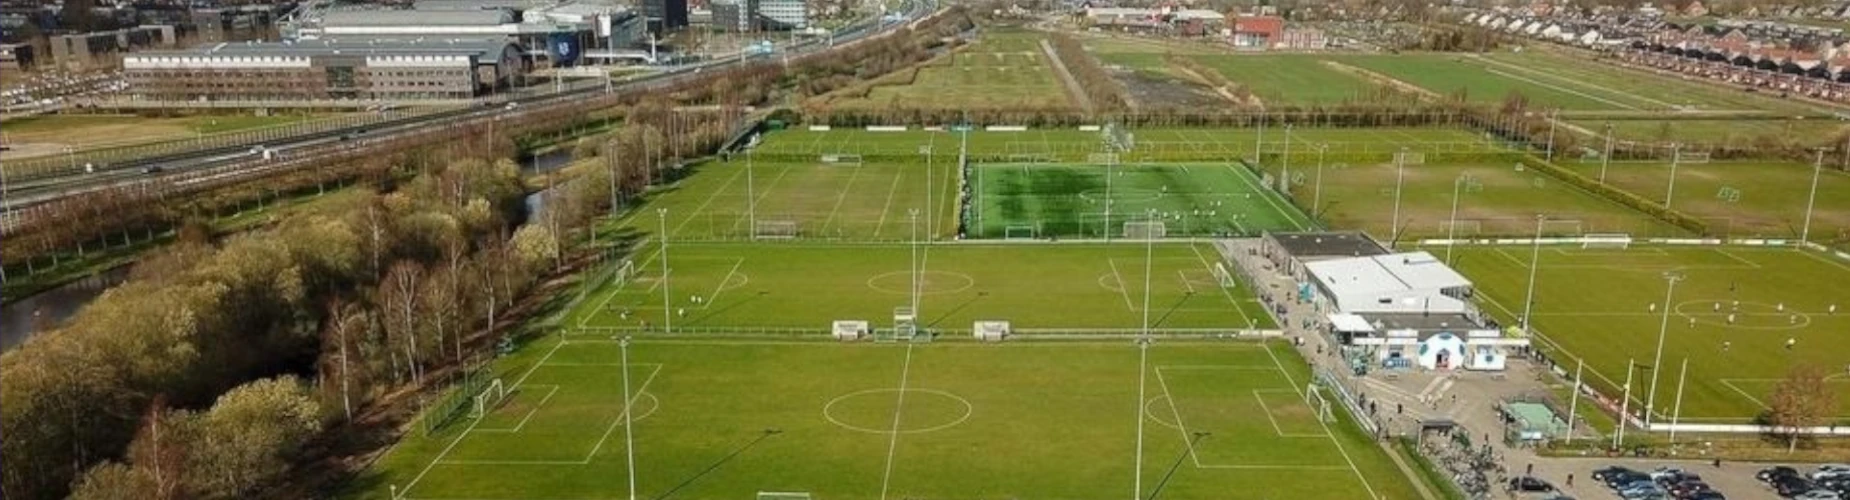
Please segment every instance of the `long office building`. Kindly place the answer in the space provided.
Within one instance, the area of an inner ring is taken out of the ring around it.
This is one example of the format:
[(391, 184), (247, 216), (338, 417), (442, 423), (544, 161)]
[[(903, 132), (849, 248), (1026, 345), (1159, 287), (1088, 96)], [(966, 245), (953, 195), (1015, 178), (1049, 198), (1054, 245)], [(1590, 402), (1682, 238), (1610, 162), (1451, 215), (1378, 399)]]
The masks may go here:
[(525, 69), (520, 46), (503, 38), (491, 39), (429, 39), (342, 41), (327, 39), (282, 43), (221, 44), (197, 50), (145, 52), (125, 56), (123, 65), (131, 96), (138, 99), (172, 101), (243, 101), (345, 99), (387, 100), (468, 99), (505, 85)]

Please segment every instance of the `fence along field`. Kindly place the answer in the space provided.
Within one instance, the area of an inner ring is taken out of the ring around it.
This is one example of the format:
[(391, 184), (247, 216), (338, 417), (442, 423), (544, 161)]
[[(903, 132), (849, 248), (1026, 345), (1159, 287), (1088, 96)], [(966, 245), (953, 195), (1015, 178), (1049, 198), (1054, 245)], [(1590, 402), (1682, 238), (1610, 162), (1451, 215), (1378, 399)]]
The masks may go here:
[[(620, 497), (628, 488), (624, 410), (631, 407), (638, 498), (751, 499), (761, 492), (803, 492), (819, 498), (1015, 498), (1110, 499), (1133, 493), (1138, 440), (1136, 417), (1144, 419), (1142, 494), (1174, 499), (1289, 498), (1313, 499), (1414, 498), (1418, 495), (1382, 450), (1338, 409), (1336, 421), (1319, 420), (1304, 391), (1310, 380), (1308, 368), (1284, 344), (1156, 342), (1149, 350), (1145, 398), (1138, 400), (1139, 356), (1133, 343), (940, 343), (931, 345), (711, 342), (642, 338), (628, 348), (630, 395), (625, 405), (621, 348), (614, 340), (544, 338), (493, 366), (510, 393), (483, 418), (449, 426), (434, 434), (413, 433), (384, 458), (364, 483), (394, 486), (403, 499)], [(384, 487), (361, 497), (386, 498)]]
[(1167, 236), (1255, 236), (1264, 231), (1297, 231), (1315, 227), (1308, 218), (1271, 191), (1261, 187), (1261, 181), (1244, 166), (1236, 163), (1186, 164), (1126, 164), (999, 163), (974, 165), (971, 171), (975, 187), (968, 220), (973, 238), (1046, 238), (1053, 237), (1120, 238), (1155, 220)]
[[(1534, 307), (1534, 326), (1544, 347), (1571, 372), (1577, 360), (1586, 360), (1586, 381), (1616, 400), (1621, 394), (1628, 358), (1641, 366), (1653, 364), (1658, 330), (1665, 314), (1666, 272), (1682, 273), (1671, 300), (1662, 365), (1657, 367), (1656, 421), (1668, 422), (1675, 402), (1676, 378), (1682, 361), (1688, 358), (1689, 369), (1680, 422), (1748, 424), (1765, 409), (1768, 393), (1793, 365), (1807, 362), (1824, 368), (1837, 399), (1837, 417), (1850, 417), (1850, 376), (1843, 353), (1850, 352), (1850, 339), (1841, 334), (1850, 327), (1850, 296), (1840, 293), (1850, 276), (1850, 266), (1828, 255), (1787, 248), (1729, 246), (1705, 248), (1634, 246), (1627, 250), (1590, 250), (1557, 246), (1541, 248)], [(1522, 310), (1529, 270), (1530, 247), (1457, 247), (1454, 263), (1473, 280), (1490, 313), (1513, 325)], [(1632, 408), (1641, 414), (1648, 398), (1650, 370), (1635, 373)]]
[(1799, 238), (1803, 229), (1815, 173), (1818, 187), (1811, 216), (1809, 240), (1822, 243), (1850, 242), (1850, 174), (1828, 167), (1815, 172), (1812, 165), (1783, 162), (1748, 162), (1678, 163), (1673, 187), (1670, 163), (1613, 162), (1605, 166), (1595, 160), (1561, 163), (1590, 178), (1599, 179), (1601, 170), (1605, 170), (1605, 180), (1613, 185), (1660, 203), (1672, 195), (1671, 207), (1703, 219), (1715, 235), (1730, 238)]

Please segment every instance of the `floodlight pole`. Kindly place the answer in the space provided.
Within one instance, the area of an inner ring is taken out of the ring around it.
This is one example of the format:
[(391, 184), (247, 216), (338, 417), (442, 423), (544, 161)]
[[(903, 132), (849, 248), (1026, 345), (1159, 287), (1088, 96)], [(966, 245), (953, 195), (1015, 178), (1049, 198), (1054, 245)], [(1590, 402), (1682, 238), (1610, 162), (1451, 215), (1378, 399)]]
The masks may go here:
[(1551, 111), (1547, 119), (1549, 123), (1549, 133), (1547, 139), (1545, 157), (1547, 161), (1552, 162), (1554, 149), (1558, 111)]
[(673, 313), (670, 300), (670, 285), (669, 276), (670, 272), (668, 246), (669, 240), (666, 221), (667, 208), (658, 208), (658, 213), (662, 246), (660, 253), (662, 258), (662, 297), (664, 305), (663, 327), (665, 333), (671, 333), (671, 329)]
[(1619, 419), (1613, 441), (1612, 448), (1616, 451), (1622, 443), (1626, 427), (1629, 423), (1628, 415), (1630, 400), (1634, 360), (1628, 357), (1626, 382), (1623, 387), (1623, 393)]
[(1808, 242), (1809, 231), (1816, 199), (1816, 195), (1821, 173), (1822, 161), (1824, 150), (1821, 148), (1817, 150), (1814, 165), (1814, 176), (1813, 174), (1804, 220), (1801, 231), (1801, 242)]
[(1327, 147), (1327, 143), (1319, 145), (1319, 151), (1312, 205), (1311, 209), (1314, 215), (1321, 208), (1321, 181)]
[(1582, 375), (1584, 368), (1584, 359), (1577, 359), (1577, 367), (1575, 372), (1574, 383), (1570, 400), (1570, 406), (1567, 418), (1568, 422), (1567, 443), (1572, 444), (1575, 425), (1575, 420), (1577, 416), (1577, 405), (1582, 386)]
[(1605, 125), (1605, 132), (1604, 151), (1602, 155), (1602, 162), (1599, 180), (1601, 184), (1605, 184), (1607, 170), (1609, 166), (1612, 152), (1612, 137), (1613, 125), (1608, 121)]
[(1537, 222), (1535, 235), (1532, 241), (1532, 255), (1523, 315), (1521, 319), (1521, 327), (1524, 336), (1531, 335), (1531, 319), (1537, 272), (1539, 265), (1539, 253), (1542, 231), (1547, 216), (1539, 213), (1536, 217)]
[(753, 163), (753, 151), (748, 148), (747, 153), (746, 177), (747, 175), (747, 194), (748, 236), (752, 239), (756, 239), (755, 208), (755, 197)]
[(1460, 188), (1464, 182), (1465, 177), (1461, 176), (1454, 179), (1454, 186), (1452, 194), (1452, 204), (1447, 226), (1448, 230), (1446, 252), (1446, 260), (1448, 267), (1453, 263), (1453, 251), (1455, 244), (1456, 218), (1460, 197)]
[(1146, 416), (1145, 416), (1147, 372), (1147, 359), (1148, 337), (1137, 339), (1139, 354), (1139, 372), (1138, 397), (1136, 406), (1137, 434), (1137, 446), (1134, 470), (1134, 492), (1131, 500), (1143, 500), (1141, 493), (1144, 432)]
[(1113, 170), (1117, 162), (1117, 156), (1116, 149), (1108, 145), (1106, 149), (1107, 153), (1106, 180), (1107, 188), (1104, 202), (1104, 221), (1101, 229), (1105, 242), (1109, 243), (1111, 239), (1111, 211), (1114, 199), (1113, 194), (1114, 180), (1115, 176)]
[(1255, 144), (1254, 165), (1262, 165), (1261, 156), (1263, 144), (1263, 139), (1266, 122), (1266, 113), (1262, 109), (1259, 119), (1258, 129)]
[(1290, 185), (1289, 162), (1292, 143), (1291, 132), (1292, 134), (1293, 124), (1287, 123), (1285, 126), (1285, 146), (1282, 154), (1281, 167), (1280, 192), (1289, 195)]
[(1674, 288), (1678, 281), (1683, 279), (1682, 275), (1673, 272), (1663, 275), (1667, 281), (1667, 287), (1662, 316), (1652, 367), (1652, 372), (1650, 392), (1647, 396), (1644, 420), (1647, 430), (1653, 415), (1655, 397), (1657, 393), (1657, 386), (1663, 352), (1671, 309)]
[(627, 354), (630, 341), (630, 337), (624, 336), (619, 343), (621, 350), (624, 391), (624, 416), (626, 459), (628, 470), (628, 480), (629, 500), (636, 500), (636, 482), (633, 434), (631, 425), (633, 414), (633, 406), (634, 400), (631, 394), (630, 373)]
[(1688, 363), (1688, 359), (1686, 356), (1681, 364), (1675, 402), (1673, 406), (1672, 419), (1671, 425), (1669, 431), (1669, 440), (1673, 447), (1676, 444), (1675, 437), (1680, 418), (1680, 411), (1686, 379)]
[(1680, 160), (1680, 144), (1673, 144), (1673, 152), (1669, 178), (1667, 185), (1666, 198), (1662, 206), (1667, 209), (1671, 207), (1674, 192), (1674, 188), (1676, 177), (1676, 173)]
[[(926, 195), (925, 200), (927, 215), (935, 222), (936, 205), (933, 196), (936, 193), (932, 190), (933, 180), (933, 168), (935, 136), (928, 135), (928, 143), (925, 148), (925, 152), (927, 159)], [(935, 237), (935, 230), (928, 230), (928, 237)]]
[[(1151, 281), (1153, 254), (1153, 243), (1155, 238), (1150, 229), (1146, 228), (1144, 236), (1146, 244), (1146, 261), (1144, 277), (1144, 295), (1142, 317), (1142, 330), (1145, 338), (1149, 337), (1151, 328), (1150, 321)], [(1150, 208), (1147, 212), (1147, 224), (1154, 224), (1156, 220), (1156, 209)]]
[(1389, 239), (1397, 239), (1399, 235), (1399, 230), (1402, 190), (1404, 178), (1404, 162), (1407, 148), (1401, 147), (1400, 152), (1395, 155), (1396, 175), (1395, 193)]
[(917, 222), (919, 212), (917, 208), (909, 209), (909, 217), (911, 230), (911, 257), (909, 263), (909, 269), (911, 276), (911, 282), (910, 304), (914, 317), (917, 318), (919, 301), (918, 297), (919, 291), (918, 251)]

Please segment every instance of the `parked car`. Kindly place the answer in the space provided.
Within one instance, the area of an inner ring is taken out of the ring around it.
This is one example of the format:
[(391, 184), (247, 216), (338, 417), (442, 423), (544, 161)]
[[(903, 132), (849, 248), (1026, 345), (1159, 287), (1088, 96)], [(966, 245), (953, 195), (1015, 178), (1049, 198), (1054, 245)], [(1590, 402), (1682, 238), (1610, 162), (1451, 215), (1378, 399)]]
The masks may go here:
[(1781, 496), (1790, 497), (1815, 489), (1814, 483), (1799, 477), (1779, 477), (1774, 480), (1771, 485), (1776, 492)]
[(1664, 488), (1673, 496), (1679, 498), (1688, 498), (1699, 492), (1713, 490), (1708, 484), (1700, 480), (1686, 480), (1668, 485)]
[(1679, 476), (1686, 473), (1682, 468), (1671, 466), (1661, 466), (1652, 470), (1649, 474), (1654, 481), (1669, 477)]
[(1652, 495), (1663, 496), (1667, 496), (1667, 492), (1657, 485), (1646, 482), (1635, 483), (1619, 490), (1620, 496), (1627, 499), (1635, 499)]
[(1619, 475), (1632, 475), (1641, 473), (1633, 469), (1621, 466), (1610, 466), (1603, 468), (1594, 470), (1591, 477), (1598, 481), (1604, 482), (1608, 482), (1612, 476)]
[(1510, 479), (1509, 489), (1521, 492), (1548, 492), (1556, 490), (1551, 484), (1541, 479), (1530, 476), (1523, 476)]
[(1812, 490), (1790, 497), (1794, 500), (1840, 500), (1843, 498), (1836, 493), (1828, 490), (1817, 489), (1819, 490)]
[(1789, 466), (1780, 465), (1767, 468), (1761, 470), (1756, 473), (1756, 479), (1764, 483), (1769, 483), (1778, 477), (1797, 477), (1801, 473), (1796, 469)]
[(1820, 480), (1829, 478), (1844, 477), (1850, 477), (1850, 465), (1838, 464), (1827, 464), (1818, 467), (1816, 471), (1810, 474), (1810, 478), (1814, 480)]
[(1727, 500), (1726, 496), (1714, 490), (1704, 490), (1683, 498), (1683, 500)]
[(1649, 475), (1634, 471), (1628, 471), (1607, 475), (1604, 481), (1609, 488), (1620, 490), (1621, 486), (1636, 482), (1643, 482), (1648, 483), (1651, 481)]

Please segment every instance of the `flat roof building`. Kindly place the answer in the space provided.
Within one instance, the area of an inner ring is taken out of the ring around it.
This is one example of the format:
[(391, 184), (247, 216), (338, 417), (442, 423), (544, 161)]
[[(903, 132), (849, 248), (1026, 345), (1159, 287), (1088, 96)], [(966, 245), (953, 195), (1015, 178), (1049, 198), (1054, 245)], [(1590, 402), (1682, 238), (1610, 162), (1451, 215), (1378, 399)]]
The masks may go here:
[(519, 46), (505, 39), (414, 39), (406, 40), (310, 40), (301, 42), (222, 44), (195, 50), (147, 52), (125, 56), (123, 65), (129, 93), (139, 99), (176, 101), (368, 99), (379, 100), (468, 99), (502, 85), (525, 69)]

